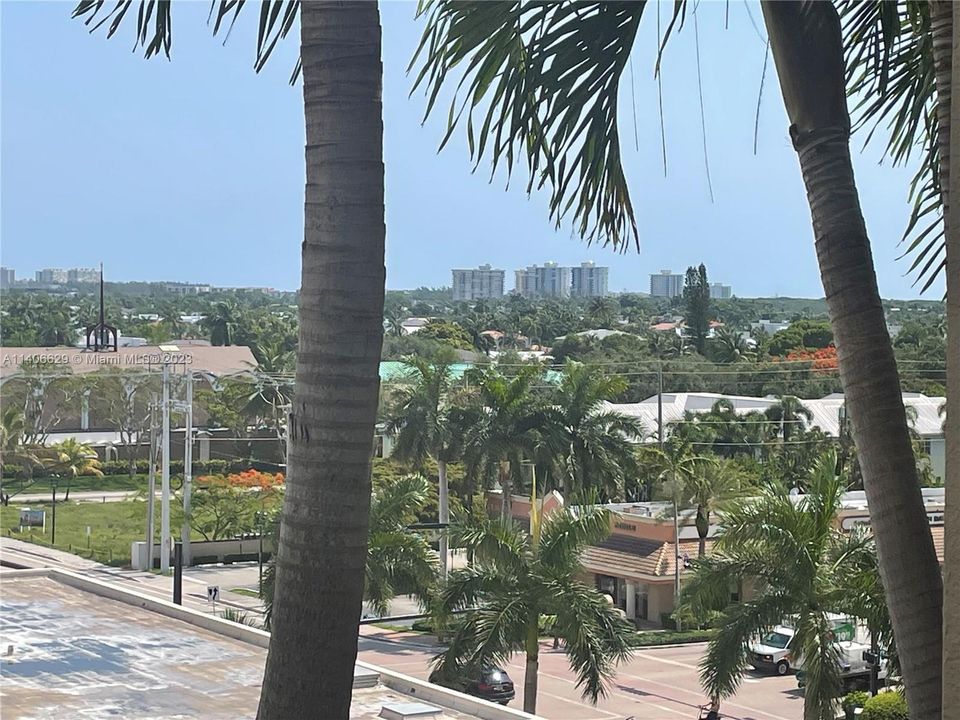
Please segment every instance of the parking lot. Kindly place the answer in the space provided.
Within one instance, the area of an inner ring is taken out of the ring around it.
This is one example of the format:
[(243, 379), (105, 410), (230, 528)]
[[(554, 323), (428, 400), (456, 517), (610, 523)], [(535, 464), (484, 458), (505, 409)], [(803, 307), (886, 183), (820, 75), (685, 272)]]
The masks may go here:
[[(594, 706), (581, 698), (563, 650), (553, 650), (551, 643), (544, 643), (541, 650), (538, 702), (538, 714), (551, 720), (623, 720), (631, 716), (638, 720), (667, 720), (673, 718), (698, 718), (698, 706), (707, 702), (697, 680), (697, 664), (706, 648), (701, 644), (664, 648), (653, 648), (637, 652), (632, 660), (620, 668), (607, 697)], [(802, 700), (794, 676), (778, 677), (751, 673), (745, 679), (737, 695), (723, 704), (722, 717), (743, 720), (800, 720), (802, 716)], [(434, 652), (407, 634), (381, 635), (377, 640), (365, 636), (360, 643), (359, 658), (419, 678), (426, 678), (429, 673), (427, 662)], [(506, 668), (515, 684), (518, 696), (509, 706), (522, 709), (524, 658), (516, 654)]]

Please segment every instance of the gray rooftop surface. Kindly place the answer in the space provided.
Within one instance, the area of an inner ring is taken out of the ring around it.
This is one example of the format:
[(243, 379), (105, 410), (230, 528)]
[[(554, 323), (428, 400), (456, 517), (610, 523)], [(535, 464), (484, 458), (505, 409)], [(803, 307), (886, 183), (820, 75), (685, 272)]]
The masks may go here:
[[(150, 611), (85, 592), (45, 577), (5, 577), (0, 594), (0, 700), (4, 720), (121, 718), (125, 719), (200, 718), (207, 720), (232, 720), (255, 717), (266, 654), (265, 650)], [(354, 690), (350, 720), (376, 719), (385, 703), (410, 703), (412, 698), (382, 686)], [(432, 720), (468, 720), (474, 716), (446, 709)]]

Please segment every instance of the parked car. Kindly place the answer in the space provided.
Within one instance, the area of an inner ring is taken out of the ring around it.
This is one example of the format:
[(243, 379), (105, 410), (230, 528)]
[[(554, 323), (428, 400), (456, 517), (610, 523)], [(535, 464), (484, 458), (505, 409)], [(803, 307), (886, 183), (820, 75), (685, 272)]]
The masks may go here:
[(750, 661), (756, 670), (767, 671), (772, 671), (781, 676), (786, 675), (791, 669), (789, 654), (791, 644), (794, 637), (794, 630), (786, 626), (777, 626), (749, 647), (749, 653)]
[(496, 666), (485, 666), (476, 671), (457, 676), (442, 675), (435, 669), (429, 677), (429, 682), (493, 702), (505, 705), (515, 698), (515, 691), (514, 684), (506, 671)]

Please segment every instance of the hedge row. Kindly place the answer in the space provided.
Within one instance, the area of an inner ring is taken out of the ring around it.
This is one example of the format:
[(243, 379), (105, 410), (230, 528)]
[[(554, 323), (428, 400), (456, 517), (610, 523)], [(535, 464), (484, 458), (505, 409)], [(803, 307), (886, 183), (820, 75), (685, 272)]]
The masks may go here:
[[(636, 634), (635, 647), (647, 647), (678, 644), (704, 642), (709, 641), (715, 634), (717, 630), (694, 630), (690, 631), (644, 631)], [(429, 619), (419, 619), (412, 624), (412, 630), (430, 633), (434, 632), (433, 622)], [(551, 637), (549, 628), (541, 627), (540, 632), (541, 637)]]
[(690, 643), (707, 642), (715, 635), (716, 630), (708, 629), (706, 630), (676, 631), (647, 631), (639, 632), (636, 645), (642, 647), (657, 646)]
[[(193, 473), (195, 477), (201, 475), (233, 473), (252, 469), (268, 472), (277, 472), (277, 466), (272, 463), (261, 462), (256, 460), (225, 460), (216, 459), (205, 461), (193, 461)], [(101, 461), (100, 468), (105, 475), (128, 475), (130, 468), (130, 463), (124, 460)], [(5, 464), (1, 467), (3, 476), (9, 478), (26, 476), (27, 474), (21, 465)], [(145, 459), (136, 460), (136, 474), (145, 474), (149, 472), (149, 461)], [(183, 474), (183, 462), (178, 460), (172, 460), (170, 464), (170, 470), (172, 474)], [(43, 470), (34, 470), (34, 477), (43, 474)]]

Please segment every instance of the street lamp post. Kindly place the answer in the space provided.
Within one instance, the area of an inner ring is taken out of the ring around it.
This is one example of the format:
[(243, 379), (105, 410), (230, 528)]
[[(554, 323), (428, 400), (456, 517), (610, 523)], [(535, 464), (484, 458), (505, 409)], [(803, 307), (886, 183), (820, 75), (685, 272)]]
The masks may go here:
[(57, 500), (56, 496), (58, 484), (59, 476), (54, 475), (51, 477), (52, 497), (52, 521), (51, 544), (55, 546), (56, 542), (56, 510)]
[(263, 540), (264, 524), (266, 517), (266, 513), (263, 511), (256, 511), (255, 518), (257, 524), (259, 545), (258, 549), (259, 583), (258, 589), (262, 587), (263, 569)]

